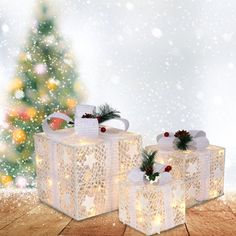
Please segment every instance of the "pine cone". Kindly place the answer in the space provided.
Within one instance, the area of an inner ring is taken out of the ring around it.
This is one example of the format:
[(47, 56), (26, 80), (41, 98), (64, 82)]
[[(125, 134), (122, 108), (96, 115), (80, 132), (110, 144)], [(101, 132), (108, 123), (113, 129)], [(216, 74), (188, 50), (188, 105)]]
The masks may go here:
[(81, 117), (84, 118), (94, 118), (96, 117), (92, 114), (86, 113)]
[(191, 136), (189, 132), (185, 130), (180, 130), (176, 132), (174, 136), (178, 138), (189, 137)]

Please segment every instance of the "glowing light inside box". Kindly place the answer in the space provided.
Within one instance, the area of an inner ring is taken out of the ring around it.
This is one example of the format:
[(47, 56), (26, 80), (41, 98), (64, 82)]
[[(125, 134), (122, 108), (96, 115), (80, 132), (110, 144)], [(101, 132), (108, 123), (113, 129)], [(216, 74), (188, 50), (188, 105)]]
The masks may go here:
[(190, 150), (185, 150), (184, 153), (189, 154), (193, 152)]
[(137, 219), (139, 223), (143, 222), (143, 219), (144, 218), (141, 217), (137, 218)]
[(172, 202), (172, 206), (173, 208), (177, 206), (177, 202), (173, 201), (175, 202)]
[(53, 183), (51, 179), (48, 179), (48, 186), (52, 186), (52, 182)]
[(94, 143), (88, 140), (82, 139), (79, 140), (79, 145), (82, 145), (80, 146), (92, 144)]
[(158, 215), (154, 217), (156, 218), (154, 220), (155, 224), (159, 226), (161, 222), (161, 217), (162, 216)]
[(142, 205), (139, 201), (138, 204), (136, 206), (136, 210), (138, 211), (142, 211)]
[(89, 213), (90, 217), (91, 216), (95, 215), (96, 211), (95, 208), (90, 208)]
[(134, 140), (124, 140), (124, 143), (129, 145), (136, 144), (138, 143)]
[(37, 154), (36, 159), (36, 163), (39, 164), (43, 161), (42, 160)]
[(210, 196), (213, 197), (218, 196), (218, 191), (217, 190), (213, 190), (210, 192)]
[(220, 150), (219, 153), (219, 155), (223, 155), (224, 154), (224, 150)]

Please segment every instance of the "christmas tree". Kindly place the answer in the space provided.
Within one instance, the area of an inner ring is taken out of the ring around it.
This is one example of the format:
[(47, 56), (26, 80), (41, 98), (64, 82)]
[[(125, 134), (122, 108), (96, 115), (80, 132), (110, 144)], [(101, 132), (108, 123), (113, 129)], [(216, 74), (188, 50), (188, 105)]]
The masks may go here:
[[(50, 11), (49, 2), (45, 1), (41, 1), (37, 7), (37, 16), (30, 33), (27, 44), (19, 55), (17, 68), (15, 77), (10, 84), (9, 99), (9, 110), (7, 113), (6, 122), (8, 127), (2, 130), (1, 139), (2, 146), (1, 150), (0, 169), (0, 185), (5, 186), (15, 180), (16, 185), (21, 187), (34, 185), (35, 166), (33, 137), (35, 133), (42, 131), (41, 124), (44, 118), (56, 111), (60, 111), (72, 116), (77, 101), (81, 99), (81, 90), (72, 55), (70, 54), (66, 45), (57, 31), (55, 23), (55, 17)], [(62, 121), (58, 119), (54, 119), (51, 124), (52, 128), (58, 128), (62, 125)]]

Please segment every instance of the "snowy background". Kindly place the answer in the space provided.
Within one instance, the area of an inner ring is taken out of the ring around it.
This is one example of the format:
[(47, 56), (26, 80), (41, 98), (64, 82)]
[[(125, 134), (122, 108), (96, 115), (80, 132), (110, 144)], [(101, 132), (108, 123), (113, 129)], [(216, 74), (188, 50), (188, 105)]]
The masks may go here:
[[(201, 129), (205, 130), (212, 144), (221, 145), (227, 147), (226, 174), (226, 190), (236, 190), (236, 145), (235, 141), (236, 127), (235, 123), (236, 119), (236, 8), (236, 0), (159, 0), (133, 0), (128, 1), (120, 0), (57, 0), (54, 9), (61, 34), (66, 38), (76, 56), (79, 67), (80, 77), (87, 89), (87, 102), (98, 105), (107, 102), (122, 112), (123, 116), (129, 119), (131, 124), (131, 130), (141, 133), (144, 137), (144, 144), (150, 144), (155, 143), (155, 136), (164, 130), (191, 129)], [(7, 103), (5, 94), (7, 86), (15, 71), (16, 59), (20, 49), (24, 44), (30, 27), (32, 26), (35, 0), (0, 0), (0, 7), (0, 109), (0, 122), (2, 122), (3, 113)]]

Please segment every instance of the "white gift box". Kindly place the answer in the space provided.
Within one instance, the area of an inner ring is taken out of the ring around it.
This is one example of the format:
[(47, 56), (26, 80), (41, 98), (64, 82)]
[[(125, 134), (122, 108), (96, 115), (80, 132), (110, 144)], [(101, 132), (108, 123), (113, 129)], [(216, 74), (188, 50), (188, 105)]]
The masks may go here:
[[(142, 145), (142, 140), (140, 135), (111, 128), (107, 128), (107, 133), (100, 135), (95, 139), (80, 138), (73, 132), (69, 135), (60, 135), (48, 136), (43, 133), (35, 134), (36, 166), (38, 192), (40, 200), (77, 220), (81, 220), (93, 216), (119, 209), (118, 208), (119, 178), (120, 176), (141, 163), (140, 156)], [(54, 132), (64, 133), (64, 130)]]
[(217, 197), (223, 195), (224, 191), (224, 176), (225, 154), (225, 149), (221, 147), (210, 145), (204, 150), (186, 150), (188, 151), (175, 150), (165, 151), (158, 149), (157, 145), (153, 145), (145, 148), (149, 151), (153, 151), (156, 150), (157, 152), (155, 160), (158, 162), (167, 164), (173, 166), (172, 175), (175, 179), (183, 179), (186, 184), (186, 207), (188, 208), (192, 206)]
[(185, 186), (184, 182), (180, 180), (176, 180), (169, 183), (163, 185), (153, 184), (143, 182), (135, 183), (129, 180), (121, 182), (120, 186), (119, 209), (119, 217), (120, 221), (141, 232), (147, 235), (155, 234), (165, 230), (173, 228), (181, 224), (185, 224)]

